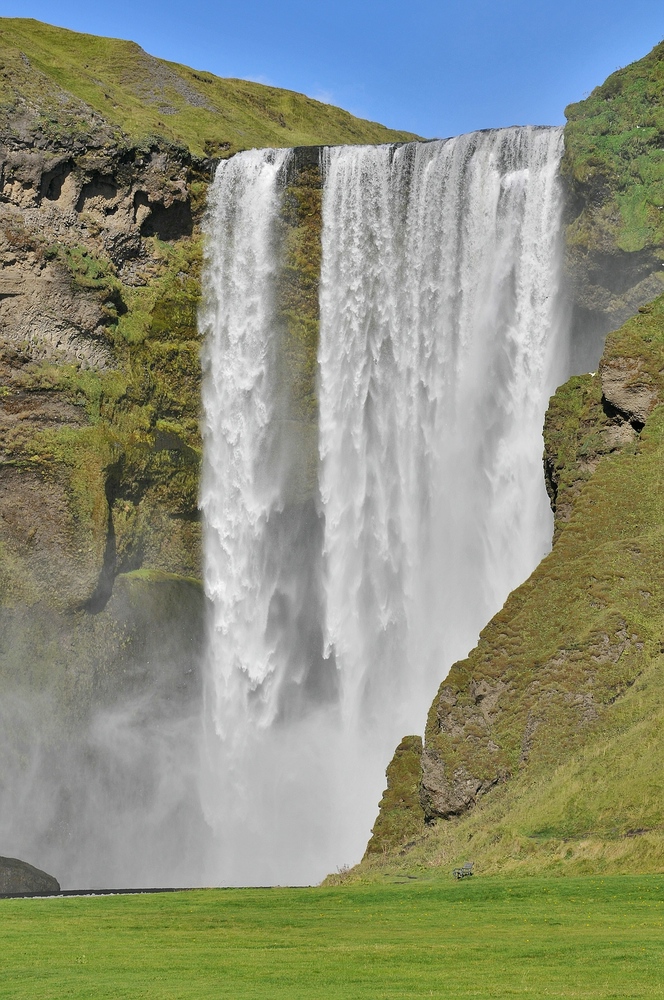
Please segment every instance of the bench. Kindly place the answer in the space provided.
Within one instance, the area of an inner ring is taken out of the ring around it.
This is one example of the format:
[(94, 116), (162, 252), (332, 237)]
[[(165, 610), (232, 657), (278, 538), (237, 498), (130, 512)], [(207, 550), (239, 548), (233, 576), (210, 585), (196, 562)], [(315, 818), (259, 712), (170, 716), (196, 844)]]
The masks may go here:
[(469, 877), (473, 875), (473, 871), (474, 863), (470, 862), (466, 862), (462, 867), (454, 869), (452, 873), (455, 879), (461, 879)]

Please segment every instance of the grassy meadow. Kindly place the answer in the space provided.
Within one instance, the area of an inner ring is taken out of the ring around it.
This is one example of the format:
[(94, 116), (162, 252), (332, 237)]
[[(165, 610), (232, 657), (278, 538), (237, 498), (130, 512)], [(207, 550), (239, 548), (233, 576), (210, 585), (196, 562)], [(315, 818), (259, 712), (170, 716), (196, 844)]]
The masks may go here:
[(429, 880), (402, 880), (394, 873), (383, 884), (332, 888), (198, 890), (169, 894), (0, 900), (0, 997), (81, 1000), (91, 998), (151, 998), (314, 1000), (444, 997), (453, 998), (622, 998), (662, 997), (664, 993), (664, 875), (567, 878), (476, 877), (457, 883), (448, 875)]

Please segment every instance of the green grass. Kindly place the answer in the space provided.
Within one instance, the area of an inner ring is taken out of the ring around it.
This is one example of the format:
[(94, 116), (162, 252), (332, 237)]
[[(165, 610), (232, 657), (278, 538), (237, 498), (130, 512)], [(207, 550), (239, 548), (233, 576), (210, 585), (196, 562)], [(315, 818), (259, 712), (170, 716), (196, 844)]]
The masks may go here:
[(664, 239), (664, 41), (644, 58), (614, 73), (585, 100), (568, 106), (565, 110), (568, 121), (565, 131), (565, 153), (563, 169), (577, 196), (586, 201), (583, 210), (568, 231), (568, 242), (604, 251), (612, 244), (624, 251), (631, 252), (649, 248), (661, 250)]
[(163, 895), (0, 901), (0, 997), (81, 1000), (91, 998), (170, 1000), (225, 998), (236, 1000), (314, 1000), (445, 997), (454, 998), (622, 998), (661, 997), (664, 954), (664, 876), (593, 879), (509, 879), (478, 877), (457, 884), (453, 880), (333, 889), (209, 890)]
[(111, 126), (118, 128), (135, 143), (156, 136), (186, 146), (196, 155), (221, 156), (252, 147), (400, 141), (417, 137), (410, 133), (393, 131), (297, 93), (242, 80), (219, 78), (210, 73), (151, 57), (133, 42), (78, 33), (25, 18), (0, 18), (0, 111), (26, 99), (41, 113), (41, 125), (48, 135), (78, 134), (82, 126), (74, 101), (83, 101)]

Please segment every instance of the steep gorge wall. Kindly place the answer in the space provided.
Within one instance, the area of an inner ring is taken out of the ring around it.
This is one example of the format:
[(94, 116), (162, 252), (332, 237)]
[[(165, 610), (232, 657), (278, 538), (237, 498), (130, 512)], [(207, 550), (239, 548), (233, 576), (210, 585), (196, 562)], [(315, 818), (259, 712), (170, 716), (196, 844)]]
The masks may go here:
[[(164, 653), (182, 627), (187, 661), (200, 644), (202, 601), (199, 588), (200, 540), (197, 493), (200, 446), (198, 424), (200, 383), (196, 310), (199, 296), (201, 247), (195, 228), (196, 185), (204, 182), (208, 167), (183, 150), (157, 141), (139, 148), (119, 143), (90, 115), (88, 137), (53, 140), (7, 115), (0, 141), (0, 355), (1, 391), (0, 535), (4, 682), (27, 680), (20, 663), (32, 664), (41, 686), (46, 676), (81, 708), (83, 687), (122, 688), (129, 662), (134, 671), (143, 671), (145, 610), (134, 603), (143, 594), (151, 607), (159, 603), (149, 592), (184, 589), (177, 617), (157, 645)], [(117, 577), (128, 578), (114, 594)]]

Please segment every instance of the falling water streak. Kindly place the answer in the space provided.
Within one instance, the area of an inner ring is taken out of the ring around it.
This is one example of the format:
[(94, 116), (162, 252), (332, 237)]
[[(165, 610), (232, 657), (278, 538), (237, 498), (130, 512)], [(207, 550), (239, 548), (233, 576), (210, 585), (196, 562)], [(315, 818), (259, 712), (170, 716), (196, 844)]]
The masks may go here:
[[(288, 151), (253, 150), (220, 164), (210, 198), (208, 224), (215, 237), (208, 245), (206, 280), (207, 299), (202, 311), (201, 327), (206, 336), (205, 371), (203, 398), (205, 421), (203, 432), (206, 458), (201, 503), (206, 525), (205, 589), (214, 606), (215, 697), (217, 704), (214, 714), (220, 738), (228, 736), (236, 721), (223, 710), (226, 703), (246, 712), (250, 695), (269, 679), (274, 670), (272, 650), (264, 635), (273, 581), (266, 579), (263, 548), (266, 522), (280, 495), (279, 469), (275, 465), (275, 412), (277, 393), (272, 377), (277, 346), (274, 335), (274, 284), (278, 264), (275, 223), (279, 202), (278, 178), (287, 158)], [(270, 723), (269, 705), (265, 705), (266, 716), (258, 717), (265, 725)]]
[[(205, 299), (198, 322), (205, 337), (203, 403), (204, 464), (201, 499), (205, 522), (205, 589), (211, 605), (206, 721), (214, 731), (207, 736), (208, 768), (203, 776), (203, 800), (211, 826), (221, 835), (224, 851), (229, 852), (229, 828), (242, 820), (248, 778), (243, 772), (248, 745), (256, 731), (272, 722), (269, 691), (276, 669), (273, 646), (265, 635), (274, 581), (266, 571), (266, 529), (271, 511), (280, 502), (280, 472), (275, 452), (275, 416), (277, 389), (273, 381), (277, 345), (274, 333), (274, 287), (278, 264), (276, 221), (279, 205), (279, 177), (289, 155), (287, 151), (252, 150), (220, 164), (210, 193), (207, 224), (209, 235), (206, 260)], [(221, 871), (231, 877), (232, 857)]]
[[(549, 544), (551, 525), (541, 473), (541, 429), (546, 403), (565, 367), (565, 324), (559, 289), (560, 196), (557, 171), (562, 145), (561, 130), (513, 129), (400, 147), (340, 147), (325, 152), (319, 367), (321, 490), (324, 532), (299, 533), (287, 511), (288, 449), (274, 381), (279, 339), (274, 310), (280, 177), (288, 157), (282, 150), (241, 154), (220, 167), (211, 194), (206, 289), (205, 467), (202, 500), (206, 521), (206, 590), (212, 605), (208, 699), (208, 766), (203, 782), (203, 802), (218, 839), (214, 880), (239, 883), (312, 881), (360, 854), (370, 829), (390, 752), (404, 732), (421, 730), (427, 705), (453, 659), (465, 654), (509, 591), (529, 574)], [(303, 618), (297, 571), (323, 590), (319, 611), (312, 604), (306, 615), (320, 618), (319, 677), (327, 677), (325, 697), (309, 695), (297, 634)]]
[[(320, 844), (334, 835), (336, 794), (329, 798), (338, 754), (333, 746), (336, 731), (330, 723), (330, 698), (335, 689), (335, 665), (322, 659), (322, 626), (317, 624), (316, 594), (320, 587), (321, 527), (314, 500), (295, 504), (289, 495), (297, 449), (284, 386), (277, 383), (282, 332), (277, 306), (282, 192), (290, 151), (259, 150), (239, 154), (218, 168), (210, 196), (207, 226), (209, 235), (200, 326), (205, 337), (204, 424), (204, 466), (201, 503), (205, 518), (205, 587), (211, 608), (201, 798), (214, 841), (209, 879), (231, 885), (305, 881), (320, 868)], [(320, 736), (325, 728), (332, 730), (329, 742)]]

